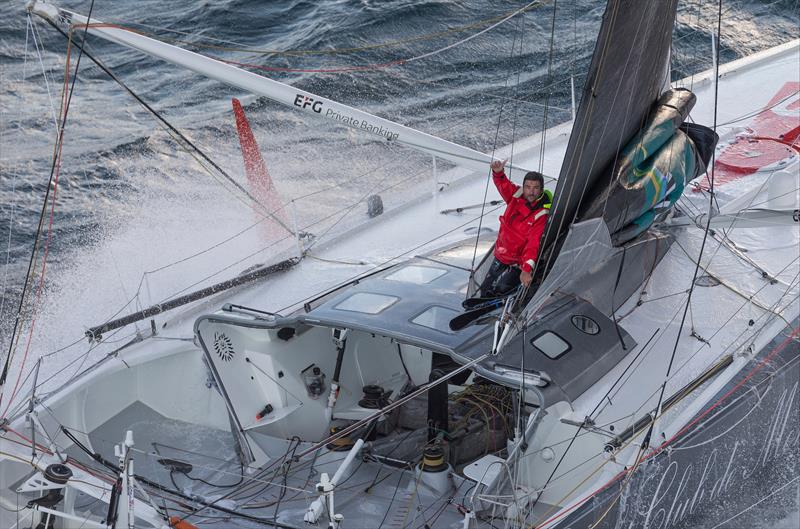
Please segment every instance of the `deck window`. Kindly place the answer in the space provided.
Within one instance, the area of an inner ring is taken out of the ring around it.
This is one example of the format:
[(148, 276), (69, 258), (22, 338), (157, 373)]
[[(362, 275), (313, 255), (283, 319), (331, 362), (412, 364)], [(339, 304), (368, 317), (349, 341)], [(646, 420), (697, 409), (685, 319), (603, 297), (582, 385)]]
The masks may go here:
[(386, 280), (399, 281), (417, 284), (427, 284), (431, 282), (445, 274), (447, 271), (439, 268), (411, 265), (402, 268), (386, 276)]
[(477, 249), (474, 243), (457, 246), (437, 253), (434, 257), (439, 260), (455, 266), (470, 268), (473, 266), (473, 260), (477, 254), (479, 260), (480, 256), (484, 255), (493, 247), (495, 236), (488, 239), (483, 239), (479, 241)]
[(336, 309), (340, 310), (370, 314), (378, 314), (398, 301), (398, 297), (388, 295), (362, 292), (358, 292), (345, 299), (335, 306)]
[(569, 351), (571, 347), (569, 343), (555, 333), (550, 331), (545, 331), (531, 340), (530, 344), (547, 356), (552, 359), (557, 359), (568, 351)]
[(411, 320), (412, 323), (450, 334), (449, 321), (460, 313), (457, 311), (446, 307), (438, 306), (431, 306)]

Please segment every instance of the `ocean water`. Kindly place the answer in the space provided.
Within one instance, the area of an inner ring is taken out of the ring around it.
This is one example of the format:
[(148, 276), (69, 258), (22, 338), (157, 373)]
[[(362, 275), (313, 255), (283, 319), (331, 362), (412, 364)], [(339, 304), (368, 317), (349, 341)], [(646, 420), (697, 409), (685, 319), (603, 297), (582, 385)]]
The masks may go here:
[[(528, 2), (418, 1), (257, 2), (244, 0), (154, 2), (95, 1), (92, 16), (105, 22), (121, 24), (202, 53), (249, 65), (255, 72), (486, 152), (570, 118), (570, 79), (579, 94), (605, 4), (598, 0), (583, 0), (537, 5), (484, 33), (474, 36)], [(85, 327), (104, 319), (137, 291), (145, 271), (156, 270), (228, 238), (254, 223), (245, 198), (220, 176), (204, 171), (137, 102), (84, 56), (72, 96), (65, 136), (56, 205), (42, 232), (50, 233), (45, 281), (37, 311), (61, 327), (71, 323)], [(381, 191), (388, 208), (403, 202), (429, 184), (430, 159), (359, 135), (336, 125), (302, 116), (289, 109), (99, 39), (90, 39), (89, 49), (127, 85), (188, 136), (235, 179), (244, 181), (230, 98), (241, 98), (283, 202), (295, 201), (281, 214), (318, 235), (329, 234), (364, 217), (364, 208), (356, 205), (349, 217), (341, 221), (339, 211), (363, 200), (366, 190)], [(23, 2), (4, 2), (0, 19), (0, 237), (3, 295), (0, 308), (0, 350), (6, 350), (49, 178), (67, 46), (66, 38), (34, 16), (28, 24)], [(798, 1), (724, 1), (721, 52), (723, 62), (785, 42), (798, 34)], [(711, 67), (711, 35), (716, 27), (717, 5), (711, 1), (682, 2), (674, 37), (673, 78), (679, 78)], [(249, 254), (233, 244), (220, 256), (196, 258), (172, 277), (168, 273), (146, 275), (151, 300), (161, 299), (200, 280)], [(269, 257), (274, 248), (215, 276), (214, 280)], [(92, 2), (69, 0), (58, 4), (86, 15)], [(80, 301), (83, 320), (64, 321), (58, 310), (75, 313), (71, 305)], [(451, 47), (420, 61), (388, 67), (379, 66)], [(79, 52), (70, 55), (73, 69)], [(360, 66), (361, 71), (335, 71)]]
[[(326, 2), (229, 0), (121, 1), (95, 0), (92, 16), (219, 58), (249, 65), (250, 70), (487, 153), (570, 118), (571, 79), (580, 93), (605, 5), (601, 0), (543, 2), (483, 33), (478, 33), (529, 4), (525, 1), (341, 0)], [(43, 358), (43, 372), (68, 378), (93, 361), (82, 338), (85, 328), (189, 290), (235, 275), (249, 266), (271, 260), (292, 243), (273, 233), (264, 237), (246, 198), (217, 173), (203, 169), (129, 94), (84, 56), (81, 61), (66, 127), (55, 207), (45, 215), (37, 269), (25, 306), (26, 316), (9, 380), (25, 379), (37, 358)], [(280, 216), (323, 239), (366, 220), (365, 196), (379, 191), (388, 209), (430, 189), (431, 159), (357, 134), (116, 45), (90, 38), (89, 51), (240, 183), (246, 184), (230, 98), (241, 99), (285, 209)], [(28, 22), (23, 1), (4, 2), (0, 8), (0, 103), (0, 350), (5, 358), (49, 179), (67, 49), (67, 39), (35, 16)], [(723, 63), (785, 42), (800, 35), (800, 3), (796, 0), (724, 0), (720, 52)], [(718, 3), (696, 0), (680, 3), (673, 52), (673, 79), (709, 69)], [(71, 0), (57, 4), (86, 15), (92, 2)], [(424, 59), (400, 64), (394, 63), (445, 49)], [(41, 258), (47, 249), (47, 267), (41, 283)], [(130, 329), (108, 341), (123, 344)], [(79, 53), (73, 48), (70, 62), (73, 72)]]

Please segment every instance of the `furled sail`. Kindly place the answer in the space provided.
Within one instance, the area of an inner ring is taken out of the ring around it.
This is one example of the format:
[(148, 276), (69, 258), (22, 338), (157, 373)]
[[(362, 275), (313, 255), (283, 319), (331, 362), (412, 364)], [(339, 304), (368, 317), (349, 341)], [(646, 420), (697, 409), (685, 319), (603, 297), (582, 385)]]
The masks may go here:
[(626, 243), (642, 233), (661, 215), (666, 214), (680, 197), (687, 183), (703, 173), (717, 138), (715, 133), (706, 127), (684, 123), (696, 100), (694, 94), (685, 89), (672, 89), (663, 94), (645, 125), (619, 154), (612, 171), (610, 186), (601, 180), (586, 198), (586, 207), (580, 210), (580, 218), (595, 218), (602, 217), (605, 221), (615, 246)]
[[(603, 188), (612, 184), (612, 169), (622, 148), (643, 128), (654, 103), (668, 80), (668, 62), (672, 33), (676, 12), (677, 0), (664, 0), (656, 2), (644, 2), (640, 0), (609, 0), (595, 48), (555, 193), (548, 226), (544, 234), (540, 262), (551, 261), (571, 224), (596, 202), (593, 198), (603, 193)], [(547, 271), (539, 269), (538, 275)]]

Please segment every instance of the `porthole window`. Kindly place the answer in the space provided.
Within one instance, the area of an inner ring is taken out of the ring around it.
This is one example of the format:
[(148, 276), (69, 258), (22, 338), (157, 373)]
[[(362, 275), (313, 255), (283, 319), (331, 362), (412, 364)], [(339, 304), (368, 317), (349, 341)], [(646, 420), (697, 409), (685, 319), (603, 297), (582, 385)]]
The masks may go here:
[(581, 315), (574, 315), (570, 318), (572, 323), (577, 329), (586, 334), (593, 335), (597, 335), (600, 331), (600, 327), (594, 320), (587, 316)]

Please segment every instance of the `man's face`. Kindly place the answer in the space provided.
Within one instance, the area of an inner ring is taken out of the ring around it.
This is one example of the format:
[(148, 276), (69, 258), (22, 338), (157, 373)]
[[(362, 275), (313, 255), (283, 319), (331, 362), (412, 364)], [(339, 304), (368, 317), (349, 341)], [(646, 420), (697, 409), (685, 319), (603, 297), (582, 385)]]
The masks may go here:
[(523, 196), (528, 202), (532, 202), (539, 198), (543, 191), (542, 186), (540, 182), (536, 180), (528, 180), (523, 183)]

